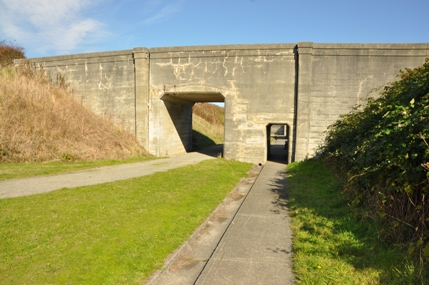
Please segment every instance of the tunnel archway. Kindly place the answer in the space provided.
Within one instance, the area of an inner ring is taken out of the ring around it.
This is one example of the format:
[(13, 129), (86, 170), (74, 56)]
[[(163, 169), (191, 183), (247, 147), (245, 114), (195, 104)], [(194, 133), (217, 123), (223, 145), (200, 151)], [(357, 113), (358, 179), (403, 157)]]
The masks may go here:
[[(196, 151), (193, 148), (193, 137), (195, 133), (193, 130), (193, 113), (192, 108), (195, 103), (202, 103), (225, 102), (225, 98), (222, 93), (214, 91), (197, 91), (195, 92), (183, 91), (177, 92), (165, 92), (161, 97), (167, 110), (172, 123), (177, 133), (171, 132), (171, 136), (168, 136), (168, 140), (171, 140), (172, 147), (177, 148), (183, 147), (186, 152)], [(218, 155), (223, 153), (223, 145), (221, 145), (211, 151), (208, 154)], [(177, 134), (180, 140), (177, 140)], [(181, 143), (181, 147), (177, 145)], [(205, 150), (197, 150), (203, 152)]]
[(267, 146), (267, 160), (281, 163), (288, 164), (290, 159), (290, 126), (285, 123), (270, 123), (266, 126)]

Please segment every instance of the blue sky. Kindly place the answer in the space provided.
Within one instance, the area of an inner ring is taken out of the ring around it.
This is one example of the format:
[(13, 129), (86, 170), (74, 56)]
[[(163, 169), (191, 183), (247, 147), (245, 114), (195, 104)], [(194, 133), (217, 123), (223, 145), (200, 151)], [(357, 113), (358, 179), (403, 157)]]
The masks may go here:
[(153, 47), (236, 44), (295, 43), (306, 41), (321, 43), (429, 43), (429, 21), (427, 15), (429, 8), (429, 0), (328, 0), (308, 1), (272, 0), (219, 0), (215, 1), (193, 0), (123, 0), (119, 1), (107, 0), (0, 0), (0, 40), (14, 41), (25, 48), (27, 58), (36, 57), (102, 51), (123, 50), (138, 47)]

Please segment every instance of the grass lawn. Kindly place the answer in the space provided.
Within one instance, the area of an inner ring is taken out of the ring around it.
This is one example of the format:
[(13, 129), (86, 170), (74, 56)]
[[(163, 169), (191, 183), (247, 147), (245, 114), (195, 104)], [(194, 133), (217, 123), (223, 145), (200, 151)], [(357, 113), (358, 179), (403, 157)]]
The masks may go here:
[(64, 173), (69, 172), (86, 170), (92, 168), (104, 166), (114, 165), (128, 163), (137, 162), (149, 160), (155, 158), (140, 157), (142, 158), (132, 158), (124, 160), (112, 160), (90, 161), (59, 161), (44, 163), (0, 163), (0, 181), (3, 180), (17, 178), (21, 178), (44, 175), (48, 175)]
[(319, 161), (312, 160), (288, 165), (287, 171), (290, 200), (290, 212), (292, 219), (293, 245), (294, 254), (293, 263), (297, 284), (342, 284), (428, 284), (418, 276), (420, 268), (419, 262), (408, 258), (398, 248), (387, 244), (378, 239), (377, 233), (382, 227), (370, 219), (363, 219), (353, 215), (343, 196), (339, 185), (336, 179), (328, 169)]
[(141, 284), (151, 273), (162, 265), (164, 260), (172, 251), (189, 238), (192, 233), (222, 201), (250, 168), (250, 164), (217, 159), (148, 176), (93, 186), (65, 189), (43, 194), (16, 198), (0, 199), (0, 284)]

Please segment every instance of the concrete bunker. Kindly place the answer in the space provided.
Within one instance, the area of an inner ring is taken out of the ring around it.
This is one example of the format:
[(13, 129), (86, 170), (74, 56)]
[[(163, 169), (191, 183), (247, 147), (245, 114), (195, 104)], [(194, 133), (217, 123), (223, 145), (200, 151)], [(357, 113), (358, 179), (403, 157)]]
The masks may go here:
[(173, 134), (165, 136), (168, 139), (173, 141), (170, 143), (181, 144), (186, 152), (193, 152), (192, 135), (193, 137), (192, 119), (193, 114), (192, 109), (193, 105), (198, 102), (210, 103), (215, 102), (225, 102), (225, 97), (221, 92), (203, 91), (196, 91), (194, 92), (184, 91), (178, 92), (164, 92), (160, 99), (164, 102), (164, 104), (180, 140), (177, 140), (177, 136)]
[(290, 149), (290, 126), (286, 123), (270, 123), (266, 126), (267, 146), (267, 160), (272, 161), (284, 163), (289, 163), (291, 154)]

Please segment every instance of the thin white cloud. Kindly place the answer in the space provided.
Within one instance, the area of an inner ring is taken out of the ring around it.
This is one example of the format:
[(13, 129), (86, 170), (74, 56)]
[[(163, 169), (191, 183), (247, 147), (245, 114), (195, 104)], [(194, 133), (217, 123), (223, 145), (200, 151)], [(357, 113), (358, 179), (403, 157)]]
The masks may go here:
[(103, 30), (103, 24), (97, 20), (83, 17), (83, 12), (92, 5), (94, 4), (94, 0), (21, 0), (0, 0), (0, 29), (7, 39), (12, 40), (16, 40), (20, 45), (27, 46), (31, 46), (38, 49), (40, 53), (52, 52), (57, 54), (73, 52), (81, 45), (95, 42), (105, 37), (107, 32)]
[[(143, 21), (143, 24), (147, 25), (161, 22), (167, 19), (181, 10), (181, 1), (179, 1), (179, 2), (165, 6), (157, 10), (152, 16), (148, 18)], [(156, 1), (154, 2), (158, 2), (160, 1)]]

